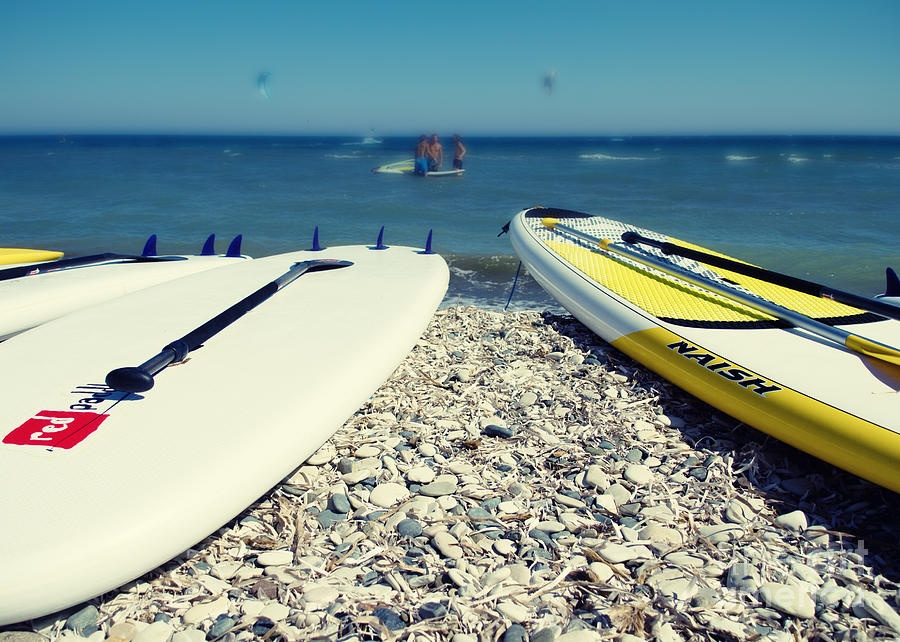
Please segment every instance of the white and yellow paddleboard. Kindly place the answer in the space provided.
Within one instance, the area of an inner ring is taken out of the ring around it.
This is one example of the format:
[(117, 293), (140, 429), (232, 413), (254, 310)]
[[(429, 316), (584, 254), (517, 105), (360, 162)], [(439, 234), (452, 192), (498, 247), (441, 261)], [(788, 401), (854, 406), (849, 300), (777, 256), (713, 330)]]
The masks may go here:
[[(892, 490), (900, 493), (900, 365), (868, 356), (731, 299), (663, 273), (643, 263), (602, 250), (599, 245), (547, 227), (541, 220), (552, 216), (568, 227), (598, 238), (620, 240), (623, 232), (634, 231), (648, 238), (703, 250), (668, 237), (598, 216), (551, 208), (531, 208), (516, 215), (510, 225), (511, 244), (533, 277), (572, 314), (609, 343), (693, 395), (752, 426), (817, 457)], [(890, 346), (900, 346), (900, 321), (691, 260), (663, 254), (659, 249), (641, 246), (639, 252), (750, 295), (759, 297), (831, 327)]]
[(58, 259), (63, 256), (63, 252), (48, 250), (13, 248), (0, 248), (0, 265), (24, 263), (34, 263)]

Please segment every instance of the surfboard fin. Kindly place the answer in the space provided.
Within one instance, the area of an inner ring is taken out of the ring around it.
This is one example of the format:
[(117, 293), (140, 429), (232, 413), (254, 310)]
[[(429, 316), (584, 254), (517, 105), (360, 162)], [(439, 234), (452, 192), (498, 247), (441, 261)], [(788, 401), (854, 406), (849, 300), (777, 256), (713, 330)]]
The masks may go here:
[(900, 297), (900, 279), (897, 274), (892, 268), (888, 267), (886, 270), (886, 286), (884, 296), (889, 297)]
[(207, 238), (202, 248), (200, 255), (203, 256), (209, 256), (215, 254), (214, 246), (215, 242), (215, 234), (210, 234)]
[(154, 256), (158, 255), (157, 248), (157, 234), (152, 234), (147, 240), (144, 247), (142, 251), (142, 256), (147, 257)]
[(389, 248), (385, 245), (383, 243), (384, 226), (382, 226), (378, 234), (376, 246), (371, 249), (382, 250)]
[(230, 244), (226, 253), (226, 257), (236, 258), (241, 256), (241, 251), (242, 235), (239, 234), (234, 238)]
[(425, 248), (422, 254), (429, 255), (434, 253), (432, 249), (432, 239), (433, 231), (434, 230), (430, 229), (427, 236), (426, 241)]
[(315, 226), (314, 230), (312, 246), (311, 251), (320, 251), (324, 249), (320, 246), (319, 241), (319, 230), (318, 226)]

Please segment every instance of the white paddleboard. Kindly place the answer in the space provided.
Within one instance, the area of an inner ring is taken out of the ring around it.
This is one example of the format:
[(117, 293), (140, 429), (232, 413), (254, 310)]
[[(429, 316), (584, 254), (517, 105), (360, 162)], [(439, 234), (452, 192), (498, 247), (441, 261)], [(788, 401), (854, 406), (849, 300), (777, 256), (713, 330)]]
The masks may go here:
[(424, 175), (427, 177), (443, 177), (456, 176), (460, 176), (466, 171), (463, 169), (454, 169), (452, 170), (429, 171)]
[(94, 305), (156, 284), (247, 259), (247, 257), (227, 257), (222, 255), (198, 256), (153, 257), (167, 260), (155, 260), (147, 262), (136, 262), (122, 259), (29, 275), (7, 280), (0, 280), (0, 340), (82, 308)]
[[(54, 612), (120, 586), (163, 563), (210, 534), (265, 493), (318, 448), (387, 379), (419, 337), (445, 294), (450, 273), (442, 257), (402, 246), (379, 250), (360, 245), (279, 255), (230, 265), (160, 284), (59, 318), (0, 343), (0, 360), (18, 367), (0, 372), (3, 403), (0, 407), (0, 511), (9, 527), (0, 529), (0, 625)], [(296, 261), (323, 258), (350, 260), (353, 266), (304, 274), (209, 339), (183, 362), (157, 373), (154, 388), (139, 394), (120, 393), (107, 388), (104, 377), (113, 369), (141, 364), (172, 342), (286, 272)]]

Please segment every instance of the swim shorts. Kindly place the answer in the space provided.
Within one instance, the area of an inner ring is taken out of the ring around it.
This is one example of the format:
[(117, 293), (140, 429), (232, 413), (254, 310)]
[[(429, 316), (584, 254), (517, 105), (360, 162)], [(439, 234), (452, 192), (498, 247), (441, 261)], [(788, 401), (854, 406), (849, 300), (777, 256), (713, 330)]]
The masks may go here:
[(453, 168), (456, 169), (462, 169), (463, 167), (463, 163), (462, 159), (454, 159), (453, 162)]
[(415, 163), (414, 172), (417, 175), (424, 175), (428, 170), (428, 164), (427, 159), (423, 157), (415, 159)]

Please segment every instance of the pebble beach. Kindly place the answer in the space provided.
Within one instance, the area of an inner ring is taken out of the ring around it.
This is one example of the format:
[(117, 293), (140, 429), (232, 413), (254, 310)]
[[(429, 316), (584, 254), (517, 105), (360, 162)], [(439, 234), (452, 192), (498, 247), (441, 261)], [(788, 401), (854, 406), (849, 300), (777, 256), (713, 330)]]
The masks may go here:
[(0, 629), (0, 642), (35, 642), (48, 639), (168, 642), (253, 640), (539, 642), (739, 640), (900, 640), (900, 497), (785, 445), (722, 414), (681, 391), (606, 344), (572, 317), (532, 311), (496, 312), (473, 307), (442, 308), (391, 378), (313, 455), (254, 505), (176, 559), (119, 589), (62, 612)]

